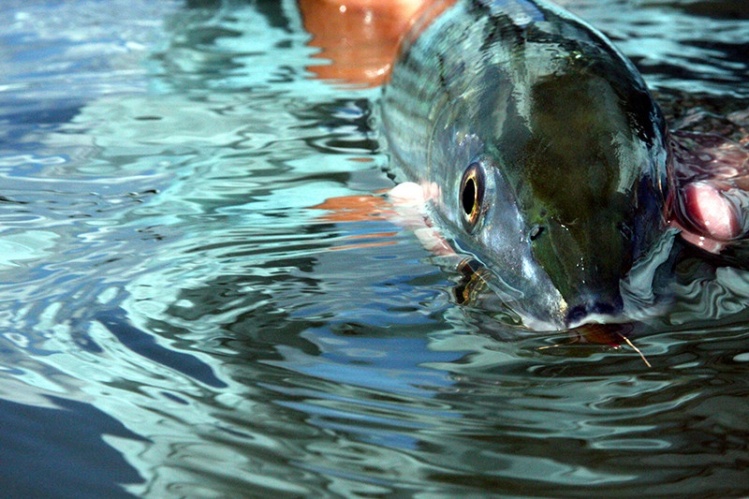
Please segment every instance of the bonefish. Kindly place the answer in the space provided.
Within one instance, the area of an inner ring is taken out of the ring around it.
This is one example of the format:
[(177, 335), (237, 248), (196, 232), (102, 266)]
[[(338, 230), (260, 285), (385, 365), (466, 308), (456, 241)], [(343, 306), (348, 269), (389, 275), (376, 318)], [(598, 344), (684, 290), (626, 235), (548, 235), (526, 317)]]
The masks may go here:
[(458, 249), (471, 254), (491, 271), (491, 286), (533, 328), (564, 329), (598, 316), (616, 316), (624, 310), (621, 282), (665, 235), (664, 207), (669, 200), (669, 159), (665, 119), (635, 67), (598, 31), (553, 4), (523, 0), (461, 0), (423, 25), (417, 24), (404, 43), (382, 96), (382, 120), (391, 156), (406, 179), (419, 183), (429, 195), (430, 215)]

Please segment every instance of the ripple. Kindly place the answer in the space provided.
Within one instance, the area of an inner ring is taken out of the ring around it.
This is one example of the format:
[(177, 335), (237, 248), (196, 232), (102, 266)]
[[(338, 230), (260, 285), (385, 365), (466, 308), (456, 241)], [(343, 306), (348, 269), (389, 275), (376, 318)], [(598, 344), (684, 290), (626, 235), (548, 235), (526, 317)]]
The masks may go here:
[[(632, 326), (631, 340), (650, 359), (651, 369), (630, 348), (572, 343), (565, 335), (521, 336), (480, 309), (457, 306), (452, 294), (460, 273), (425, 250), (411, 231), (390, 218), (377, 192), (392, 186), (372, 114), (378, 91), (347, 89), (310, 79), (306, 68), (314, 54), (293, 2), (254, 2), (213, 8), (210, 2), (144, 4), (109, 0), (93, 10), (71, 3), (56, 5), (11, 0), (0, 7), (8, 20), (0, 38), (11, 59), (2, 63), (7, 82), (0, 86), (0, 222), (0, 404), (11, 450), (3, 478), (25, 487), (43, 466), (61, 493), (102, 495), (309, 496), (425, 495), (436, 497), (507, 495), (740, 495), (745, 492), (746, 429), (747, 297), (749, 282), (746, 271), (700, 258), (680, 263), (673, 286), (674, 308)], [(587, 18), (617, 38), (675, 110), (702, 106), (716, 124), (743, 104), (745, 20), (697, 12), (702, 3), (575, 0)], [(88, 483), (88, 479), (127, 484), (124, 488)], [(91, 470), (80, 487), (80, 468)]]

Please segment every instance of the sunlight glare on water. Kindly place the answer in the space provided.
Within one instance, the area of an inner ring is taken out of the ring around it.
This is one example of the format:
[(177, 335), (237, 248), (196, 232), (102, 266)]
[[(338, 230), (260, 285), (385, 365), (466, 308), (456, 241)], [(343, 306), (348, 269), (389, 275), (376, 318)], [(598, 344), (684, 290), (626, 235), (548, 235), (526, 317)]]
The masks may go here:
[[(456, 305), (452, 292), (461, 276), (423, 248), (412, 232), (390, 216), (378, 193), (393, 186), (373, 115), (378, 89), (357, 89), (312, 79), (308, 66), (317, 62), (295, 2), (126, 2), (38, 2), (4, 1), (0, 11), (10, 22), (0, 29), (0, 179), (0, 408), (2, 480), (10, 496), (172, 497), (454, 495), (739, 495), (747, 493), (749, 386), (748, 274), (743, 270), (690, 257), (678, 267), (674, 310), (640, 324), (633, 339), (654, 366), (649, 370), (635, 352), (602, 345), (570, 345), (564, 335), (513, 337), (482, 310)], [(564, 1), (610, 35), (638, 62), (673, 117), (700, 105), (718, 117), (749, 108), (747, 82), (749, 16), (711, 16), (694, 7), (700, 2)]]

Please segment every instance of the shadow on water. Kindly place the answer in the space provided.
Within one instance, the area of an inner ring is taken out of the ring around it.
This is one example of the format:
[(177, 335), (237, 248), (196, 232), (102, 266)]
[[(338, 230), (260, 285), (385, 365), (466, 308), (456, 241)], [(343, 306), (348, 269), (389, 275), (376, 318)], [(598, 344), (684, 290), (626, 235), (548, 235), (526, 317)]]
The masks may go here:
[(88, 404), (55, 397), (48, 397), (54, 408), (21, 404), (0, 399), (0, 446), (3, 462), (0, 473), (4, 497), (54, 497), (67, 496), (75, 491), (76, 497), (134, 497), (122, 490), (122, 484), (139, 484), (145, 482), (142, 476), (117, 452), (108, 445), (105, 439), (114, 438), (127, 439), (141, 446), (148, 441), (126, 428), (120, 421)]
[[(103, 311), (96, 314), (93, 318), (102, 324), (116, 337), (118, 341), (131, 350), (134, 354), (142, 356), (150, 360), (183, 373), (203, 383), (216, 388), (227, 387), (224, 383), (215, 376), (209, 365), (201, 362), (193, 356), (160, 346), (153, 335), (137, 328), (130, 324), (123, 309), (118, 308), (113, 310)], [(154, 327), (150, 330), (159, 331), (158, 327)]]
[[(683, 2), (670, 2), (666, 1), (660, 2), (653, 2), (654, 5), (666, 6), (681, 10), (686, 13), (697, 17), (734, 20), (739, 19), (749, 19), (749, 5), (741, 0), (716, 0), (706, 1)], [(644, 2), (646, 6), (651, 2)]]

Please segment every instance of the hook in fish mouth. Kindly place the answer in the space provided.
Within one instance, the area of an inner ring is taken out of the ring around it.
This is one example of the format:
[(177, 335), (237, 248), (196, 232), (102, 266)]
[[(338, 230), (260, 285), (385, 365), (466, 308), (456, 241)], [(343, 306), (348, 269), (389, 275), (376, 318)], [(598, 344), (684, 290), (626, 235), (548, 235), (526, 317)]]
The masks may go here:
[(569, 335), (568, 340), (563, 343), (539, 347), (539, 350), (547, 350), (569, 344), (590, 344), (613, 347), (614, 349), (618, 349), (624, 345), (626, 345), (636, 352), (647, 367), (651, 369), (652, 365), (644, 354), (633, 342), (630, 338), (633, 332), (633, 323), (604, 324), (594, 323), (587, 323), (567, 331)]

